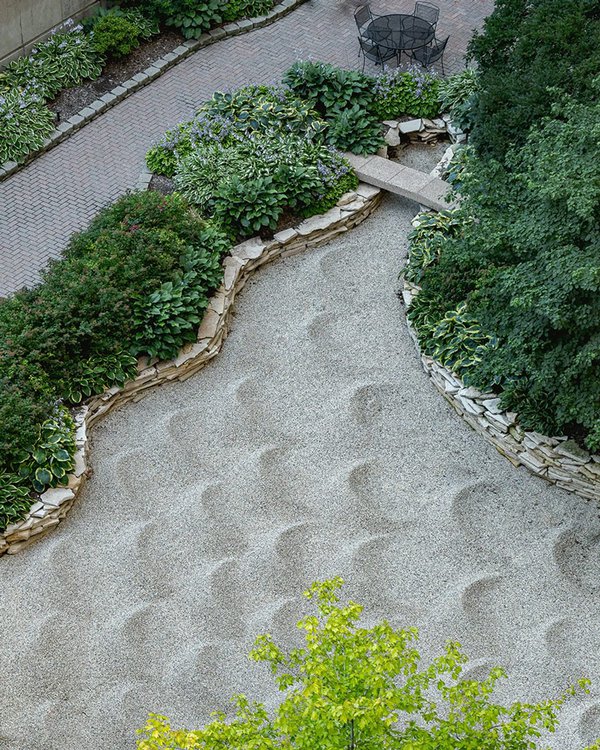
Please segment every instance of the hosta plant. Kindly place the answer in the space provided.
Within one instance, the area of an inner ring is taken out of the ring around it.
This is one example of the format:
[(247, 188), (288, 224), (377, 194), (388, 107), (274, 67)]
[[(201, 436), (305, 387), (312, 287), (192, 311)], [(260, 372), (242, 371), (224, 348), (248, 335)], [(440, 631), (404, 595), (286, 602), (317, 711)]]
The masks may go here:
[(6, 79), (10, 86), (25, 88), (47, 100), (51, 99), (63, 89), (73, 86), (86, 79), (95, 79), (101, 74), (103, 59), (95, 49), (90, 38), (79, 30), (82, 27), (77, 27), (73, 31), (65, 33), (56, 33), (47, 40), (38, 44), (29, 55), (14, 60), (6, 67)]
[(125, 350), (113, 355), (105, 355), (81, 361), (76, 373), (72, 373), (70, 378), (57, 384), (57, 390), (66, 401), (72, 404), (78, 404), (82, 399), (87, 398), (94, 394), (100, 393), (114, 386), (122, 387), (126, 381), (134, 377), (136, 373), (137, 359)]
[(30, 491), (23, 478), (15, 474), (0, 472), (0, 532), (4, 531), (6, 527), (24, 518), (31, 507), (32, 501)]
[(357, 71), (338, 68), (327, 63), (307, 61), (298, 61), (285, 74), (283, 81), (296, 95), (310, 102), (321, 113), (327, 118), (336, 114), (348, 107), (357, 106), (363, 109), (369, 109), (373, 103), (374, 93), (372, 80), (367, 76)]
[(44, 105), (39, 96), (28, 88), (24, 89), (14, 88), (4, 91), (0, 90), (0, 130), (2, 134), (0, 141), (0, 164), (9, 161), (18, 161), (31, 152), (41, 148), (45, 140), (52, 132), (54, 128), (54, 114)]
[(270, 11), (273, 5), (273, 0), (227, 0), (223, 12), (223, 21), (228, 22), (243, 18), (254, 18), (265, 15)]
[(407, 280), (415, 284), (419, 284), (427, 268), (436, 262), (449, 238), (458, 236), (469, 221), (458, 209), (435, 212), (423, 212), (417, 215), (413, 221), (413, 229), (409, 235), (409, 260), (403, 274)]
[(221, 0), (172, 0), (172, 10), (166, 21), (168, 25), (172, 26), (182, 33), (186, 39), (197, 38), (203, 33), (222, 21), (222, 9), (223, 5)]
[(63, 407), (58, 407), (54, 415), (40, 426), (38, 439), (29, 454), (23, 457), (19, 471), (19, 475), (23, 478), (28, 478), (36, 492), (41, 493), (48, 487), (67, 484), (68, 474), (74, 468), (75, 438), (75, 426), (69, 411)]
[(246, 237), (266, 229), (274, 229), (286, 203), (286, 197), (270, 176), (256, 178), (243, 181), (236, 176), (232, 176), (221, 185), (216, 196), (214, 215), (216, 219), (235, 236)]
[(339, 111), (331, 121), (327, 136), (328, 142), (338, 149), (358, 154), (367, 155), (375, 153), (384, 143), (381, 130), (381, 126), (378, 119), (357, 104)]
[(213, 235), (210, 250), (203, 248), (188, 248), (182, 258), (182, 267), (184, 271), (181, 275), (164, 283), (146, 299), (141, 301), (135, 313), (134, 320), (138, 328), (133, 345), (134, 350), (139, 353), (143, 352), (163, 360), (175, 357), (184, 344), (195, 341), (199, 324), (208, 305), (211, 295), (219, 284), (222, 277), (221, 259), (230, 247), (223, 233), (207, 225), (207, 237)]
[(454, 124), (464, 130), (470, 130), (474, 122), (474, 116), (475, 100), (479, 85), (478, 72), (472, 68), (468, 68), (461, 72), (442, 80), (439, 87), (439, 94), (442, 110), (449, 113)]
[(374, 100), (371, 108), (379, 120), (395, 119), (403, 115), (428, 118), (437, 117), (441, 111), (439, 90), (440, 86), (440, 79), (433, 73), (426, 72), (417, 65), (406, 71), (395, 70), (383, 72), (373, 79)]
[[(471, 370), (481, 362), (489, 351), (497, 346), (497, 340), (483, 331), (478, 320), (468, 312), (466, 303), (459, 305), (456, 309), (447, 311), (441, 319), (437, 320), (431, 318), (426, 304), (421, 307), (419, 300), (421, 295), (417, 295), (408, 313), (408, 317), (418, 330), (420, 343), (425, 353), (462, 378), (469, 385)], [(495, 385), (489, 382), (488, 387)]]

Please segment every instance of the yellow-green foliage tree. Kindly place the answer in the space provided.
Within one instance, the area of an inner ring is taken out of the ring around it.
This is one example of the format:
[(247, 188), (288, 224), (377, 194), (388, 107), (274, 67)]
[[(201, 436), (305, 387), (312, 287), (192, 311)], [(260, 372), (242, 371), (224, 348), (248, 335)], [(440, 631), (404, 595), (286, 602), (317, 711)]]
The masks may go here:
[[(483, 681), (459, 679), (467, 660), (457, 643), (447, 643), (445, 650), (426, 667), (421, 669), (416, 628), (395, 630), (386, 620), (369, 629), (358, 626), (363, 607), (353, 601), (340, 606), (337, 592), (343, 582), (340, 578), (314, 583), (304, 595), (317, 601), (318, 614), (303, 619), (297, 624), (305, 633), (305, 647), (286, 653), (267, 635), (259, 636), (249, 658), (268, 663), (284, 699), (271, 718), (262, 704), (250, 703), (244, 695), (235, 696), (236, 714), (230, 722), (222, 711), (214, 714), (213, 722), (198, 730), (172, 729), (167, 717), (151, 714), (145, 727), (139, 731), (138, 750), (536, 750), (541, 733), (556, 730), (558, 712), (565, 700), (578, 690), (575, 686), (568, 687), (562, 695), (536, 704), (514, 703), (506, 707), (491, 702), (495, 683), (506, 674), (498, 667)], [(580, 680), (579, 689), (587, 692), (588, 680)], [(586, 750), (600, 750), (599, 742)]]

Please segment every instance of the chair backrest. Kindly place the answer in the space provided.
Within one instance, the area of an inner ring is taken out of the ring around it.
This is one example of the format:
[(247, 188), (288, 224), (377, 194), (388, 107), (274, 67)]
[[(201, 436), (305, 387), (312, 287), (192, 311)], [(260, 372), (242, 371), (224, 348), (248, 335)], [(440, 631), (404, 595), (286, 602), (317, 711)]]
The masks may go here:
[(431, 25), (435, 26), (439, 18), (439, 8), (435, 5), (429, 2), (415, 1), (414, 16), (427, 20)]
[(355, 12), (354, 16), (359, 32), (362, 32), (367, 25), (371, 22), (372, 18), (371, 10), (368, 5), (359, 7)]
[(428, 51), (429, 63), (434, 62), (440, 59), (444, 53), (447, 44), (449, 39), (449, 36), (444, 39), (445, 40), (440, 40), (436, 38), (433, 41), (428, 47)]

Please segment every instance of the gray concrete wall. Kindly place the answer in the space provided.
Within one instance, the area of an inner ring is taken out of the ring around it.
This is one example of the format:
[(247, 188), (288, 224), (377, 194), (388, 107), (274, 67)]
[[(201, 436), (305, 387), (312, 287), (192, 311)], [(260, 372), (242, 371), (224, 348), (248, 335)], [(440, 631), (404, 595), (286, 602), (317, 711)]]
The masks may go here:
[(93, 7), (97, 5), (99, 0), (0, 0), (0, 66), (19, 56), (27, 53), (41, 39), (45, 38), (51, 29), (70, 17), (78, 18), (88, 13)]

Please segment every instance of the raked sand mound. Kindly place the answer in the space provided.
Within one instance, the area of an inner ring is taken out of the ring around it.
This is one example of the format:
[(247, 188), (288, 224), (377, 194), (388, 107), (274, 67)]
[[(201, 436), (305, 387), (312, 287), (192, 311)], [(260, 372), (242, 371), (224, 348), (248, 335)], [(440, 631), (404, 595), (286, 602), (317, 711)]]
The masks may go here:
[(221, 354), (207, 369), (183, 384), (160, 388), (141, 402), (110, 415), (93, 433), (92, 460), (95, 473), (75, 508), (55, 532), (17, 556), (0, 560), (1, 640), (0, 749), (7, 750), (125, 750), (134, 746), (134, 732), (150, 710), (168, 713), (177, 724), (196, 725), (237, 690), (272, 703), (276, 696), (264, 666), (247, 663), (245, 655), (256, 634), (267, 630), (287, 642), (297, 637), (293, 624), (304, 611), (300, 593), (313, 579), (343, 575), (350, 595), (365, 605), (369, 622), (387, 616), (396, 625), (419, 625), (425, 654), (433, 654), (447, 638), (459, 639), (473, 660), (472, 674), (482, 676), (489, 665), (504, 664), (512, 676), (504, 697), (537, 698), (554, 693), (568, 680), (586, 674), (597, 682), (593, 695), (570, 706), (552, 747), (572, 750), (600, 733), (600, 526), (598, 508), (512, 467), (454, 414), (424, 376), (404, 326), (402, 308), (394, 292), (414, 205), (388, 198), (375, 217), (330, 245), (262, 269), (242, 294), (233, 331)]

